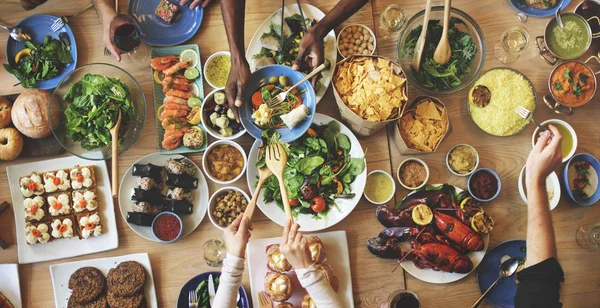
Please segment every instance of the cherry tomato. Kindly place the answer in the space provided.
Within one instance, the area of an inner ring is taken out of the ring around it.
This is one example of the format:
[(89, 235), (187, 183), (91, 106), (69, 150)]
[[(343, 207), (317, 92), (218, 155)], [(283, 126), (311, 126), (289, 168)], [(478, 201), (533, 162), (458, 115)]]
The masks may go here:
[(320, 212), (324, 210), (326, 205), (325, 199), (319, 196), (315, 196), (317, 197), (312, 198), (311, 203), (311, 209), (315, 212)]
[(289, 202), (290, 206), (293, 207), (297, 206), (299, 205), (299, 201), (298, 200), (294, 198), (295, 199), (290, 199)]
[(301, 190), (302, 198), (306, 200), (312, 200), (316, 195), (315, 191), (312, 186), (308, 185), (306, 185), (301, 188)]

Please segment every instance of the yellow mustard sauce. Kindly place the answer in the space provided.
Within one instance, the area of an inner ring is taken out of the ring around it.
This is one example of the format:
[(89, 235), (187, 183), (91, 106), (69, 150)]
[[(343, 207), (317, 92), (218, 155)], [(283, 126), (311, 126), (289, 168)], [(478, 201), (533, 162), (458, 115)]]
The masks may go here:
[(219, 88), (224, 87), (226, 84), (231, 66), (230, 56), (226, 55), (219, 55), (212, 59), (212, 60), (207, 66), (207, 79), (215, 86)]

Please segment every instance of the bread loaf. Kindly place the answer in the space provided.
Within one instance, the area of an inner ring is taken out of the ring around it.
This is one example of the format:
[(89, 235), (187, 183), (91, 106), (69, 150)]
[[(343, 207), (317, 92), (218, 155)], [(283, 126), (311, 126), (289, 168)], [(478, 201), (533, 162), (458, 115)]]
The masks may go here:
[(48, 114), (48, 106), (50, 102), (51, 96), (49, 92), (37, 89), (27, 89), (17, 97), (12, 107), (11, 116), (14, 126), (25, 136), (35, 139), (43, 138), (49, 136), (52, 132), (50, 126)]

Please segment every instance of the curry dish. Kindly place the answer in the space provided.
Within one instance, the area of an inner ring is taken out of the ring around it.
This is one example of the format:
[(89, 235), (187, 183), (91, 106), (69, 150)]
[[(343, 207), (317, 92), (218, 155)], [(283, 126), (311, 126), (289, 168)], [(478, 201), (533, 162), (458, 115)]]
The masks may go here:
[(230, 181), (234, 179), (242, 172), (244, 165), (244, 158), (238, 149), (230, 145), (218, 145), (207, 154), (208, 172), (215, 178), (220, 181)]
[(577, 107), (583, 105), (589, 101), (594, 94), (596, 86), (594, 74), (586, 65), (576, 61), (572, 61), (559, 65), (552, 74), (550, 87), (553, 94), (557, 101), (568, 107)]

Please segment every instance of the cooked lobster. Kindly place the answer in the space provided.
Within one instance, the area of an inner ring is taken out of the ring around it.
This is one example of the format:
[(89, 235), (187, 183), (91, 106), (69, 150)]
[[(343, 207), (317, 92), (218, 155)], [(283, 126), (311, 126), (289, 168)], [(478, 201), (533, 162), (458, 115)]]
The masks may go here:
[(474, 232), (473, 230), (458, 219), (448, 215), (436, 211), (433, 219), (438, 230), (448, 237), (448, 238), (462, 247), (469, 251), (481, 251), (484, 247), (484, 243), (480, 235)]

